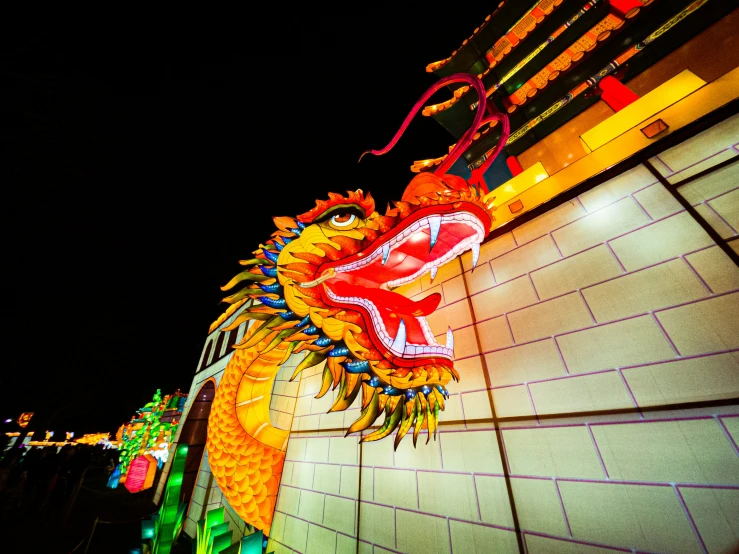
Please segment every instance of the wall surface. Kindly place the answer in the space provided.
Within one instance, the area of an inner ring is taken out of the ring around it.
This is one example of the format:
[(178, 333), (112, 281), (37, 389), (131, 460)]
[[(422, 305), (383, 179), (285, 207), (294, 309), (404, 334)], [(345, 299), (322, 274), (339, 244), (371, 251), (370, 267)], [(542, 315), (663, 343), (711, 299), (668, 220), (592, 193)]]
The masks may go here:
[[(394, 453), (391, 439), (359, 445), (356, 437), (342, 437), (358, 411), (330, 414), (331, 398), (313, 399), (320, 385), (320, 367), (302, 376), (270, 546), (276, 552), (356, 552), (386, 552), (518, 552), (514, 520), (518, 522), (528, 552), (724, 552), (739, 539), (739, 409), (720, 400), (739, 398), (739, 269), (645, 167), (639, 166), (483, 245), (478, 267), (472, 272), (468, 255), (441, 268), (433, 284), (426, 278), (405, 287), (403, 293), (418, 300), (434, 291), (443, 294), (443, 306), (427, 319), (441, 343), (448, 325), (454, 330), (456, 365), (463, 379), (449, 387), (451, 392), (438, 438), (415, 448), (405, 439)], [(739, 140), (736, 117), (683, 144), (677, 156), (686, 166), (729, 149)], [(709, 181), (722, 183), (695, 195), (696, 203), (725, 198), (714, 210), (731, 223), (739, 206), (737, 166), (726, 166)], [(671, 175), (683, 167), (673, 161)]]
[[(518, 552), (517, 527), (527, 553), (727, 552), (739, 539), (739, 409), (733, 401), (739, 394), (739, 269), (656, 177), (641, 165), (482, 245), (479, 264), (472, 272), (469, 253), (441, 268), (432, 284), (427, 277), (400, 290), (416, 300), (438, 291), (443, 304), (427, 321), (442, 344), (448, 325), (454, 330), (456, 366), (463, 380), (449, 385), (450, 395), (436, 440), (421, 435), (417, 449), (406, 438), (394, 452), (392, 439), (360, 444), (357, 436), (344, 437), (345, 430), (359, 414), (357, 404), (345, 412), (329, 413), (334, 393), (316, 400), (322, 367), (306, 370), (294, 384), (287, 381), (300, 357), (291, 359), (276, 380), (272, 405), (273, 425), (292, 428), (268, 552), (399, 552), (424, 553)], [(737, 236), (739, 219), (739, 163), (725, 162), (737, 155), (739, 117), (734, 117), (651, 160), (658, 170), (727, 240)], [(208, 509), (224, 504), (204, 458), (185, 531), (194, 536), (194, 523)], [(228, 356), (195, 376), (190, 398), (208, 377), (219, 379)], [(227, 505), (227, 519), (239, 534), (250, 532)], [(680, 181), (721, 162), (729, 164), (678, 187)]]

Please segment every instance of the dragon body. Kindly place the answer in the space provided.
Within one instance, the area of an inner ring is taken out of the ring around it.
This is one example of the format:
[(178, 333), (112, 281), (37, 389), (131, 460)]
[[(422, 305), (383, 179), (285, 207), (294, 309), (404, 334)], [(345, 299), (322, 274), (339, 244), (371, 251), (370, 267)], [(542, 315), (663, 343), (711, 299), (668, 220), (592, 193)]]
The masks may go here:
[[(453, 336), (449, 329), (445, 345), (437, 343), (424, 317), (433, 312), (442, 298), (437, 292), (415, 302), (391, 290), (429, 273), (469, 249), (474, 259), (493, 222), (493, 202), (485, 200), (484, 167), (468, 181), (445, 172), (465, 149), (482, 123), (503, 122), (500, 145), (505, 143), (508, 129), (506, 117), (496, 113), (485, 116), (484, 88), (479, 80), (468, 75), (454, 75), (442, 80), (424, 94), (389, 145), (374, 155), (389, 151), (428, 96), (450, 82), (466, 82), (477, 88), (481, 106), (472, 126), (435, 173), (421, 173), (411, 181), (401, 199), (383, 215), (376, 211), (371, 195), (357, 189), (346, 196), (333, 193), (301, 216), (273, 218), (278, 230), (247, 259), (240, 262), (246, 268), (222, 288), (233, 293), (223, 301), (246, 308), (225, 330), (232, 330), (248, 320), (253, 320), (225, 369), (214, 398), (208, 424), (207, 445), (211, 470), (226, 499), (246, 522), (269, 534), (290, 431), (271, 426), (269, 414), (271, 392), (278, 369), (292, 354), (305, 353), (292, 378), (305, 369), (325, 363), (318, 398), (338, 388), (331, 411), (345, 410), (359, 398), (361, 414), (349, 427), (346, 435), (360, 432), (362, 441), (375, 441), (395, 433), (395, 447), (410, 433), (415, 444), (422, 429), (435, 438), (439, 415), (448, 396), (447, 384), (460, 378), (453, 366)], [(374, 425), (382, 413), (383, 422)]]

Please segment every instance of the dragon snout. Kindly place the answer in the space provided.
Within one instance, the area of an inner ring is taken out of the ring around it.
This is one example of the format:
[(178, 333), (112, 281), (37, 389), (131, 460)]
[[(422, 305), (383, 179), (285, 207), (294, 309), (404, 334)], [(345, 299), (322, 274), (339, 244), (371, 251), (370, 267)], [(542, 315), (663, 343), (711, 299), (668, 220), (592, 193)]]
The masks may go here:
[(446, 174), (440, 177), (430, 172), (425, 172), (417, 175), (413, 178), (406, 188), (402, 197), (402, 201), (411, 202), (417, 198), (430, 196), (434, 193), (439, 194), (454, 190), (459, 191), (469, 190), (469, 186), (463, 178), (450, 174)]

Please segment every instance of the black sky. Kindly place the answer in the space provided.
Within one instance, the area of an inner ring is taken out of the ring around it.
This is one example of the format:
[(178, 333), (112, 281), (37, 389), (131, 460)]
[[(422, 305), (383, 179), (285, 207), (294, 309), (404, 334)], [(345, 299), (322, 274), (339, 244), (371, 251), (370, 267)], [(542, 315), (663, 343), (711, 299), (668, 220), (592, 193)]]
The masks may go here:
[(453, 139), (439, 124), (419, 116), (394, 151), (383, 157), (356, 161), (363, 149), (384, 147), (416, 100), (436, 79), (425, 71), (426, 64), (449, 55), (492, 10), (491, 6), (411, 5), (380, 9), (363, 4), (349, 5), (340, 12), (283, 6), (261, 7), (259, 12), (167, 14), (94, 14), (76, 18), (69, 16), (42, 25), (30, 18), (9, 23), (0, 38), (0, 163), (2, 168), (3, 360), (0, 372), (0, 417), (15, 419), (21, 411), (36, 411), (32, 428), (78, 432), (113, 431), (160, 388), (164, 393), (189, 388), (210, 322), (224, 310), (219, 287), (239, 270), (238, 260), (248, 256), (274, 229), (270, 216), (300, 214), (328, 192), (360, 188), (372, 192), (380, 206), (402, 194), (412, 160), (443, 155)]

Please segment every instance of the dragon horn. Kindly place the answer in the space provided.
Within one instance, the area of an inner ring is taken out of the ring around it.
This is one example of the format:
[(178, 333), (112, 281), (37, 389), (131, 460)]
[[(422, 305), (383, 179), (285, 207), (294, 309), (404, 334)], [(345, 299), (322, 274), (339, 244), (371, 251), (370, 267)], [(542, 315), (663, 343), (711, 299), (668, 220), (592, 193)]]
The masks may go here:
[(493, 121), (497, 121), (502, 123), (502, 127), (501, 134), (495, 147), (490, 153), (480, 167), (473, 170), (473, 174), (483, 175), (504, 147), (510, 135), (510, 122), (508, 116), (497, 111), (492, 104), (488, 104), (488, 111), (492, 113), (482, 121), (480, 126)]
[(437, 175), (444, 175), (468, 147), (484, 118), (486, 109), (486, 93), (484, 85), (478, 77), (465, 73), (457, 73), (441, 79), (429, 88), (416, 103), (388, 145), (379, 150), (370, 150), (363, 152), (359, 159), (359, 162), (365, 154), (382, 155), (391, 150), (405, 131), (416, 114), (430, 97), (444, 86), (454, 83), (466, 83), (473, 86), (477, 92), (479, 100), (478, 108), (471, 126), (447, 156), (444, 161), (433, 173)]

